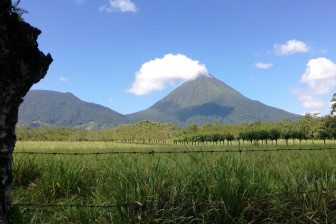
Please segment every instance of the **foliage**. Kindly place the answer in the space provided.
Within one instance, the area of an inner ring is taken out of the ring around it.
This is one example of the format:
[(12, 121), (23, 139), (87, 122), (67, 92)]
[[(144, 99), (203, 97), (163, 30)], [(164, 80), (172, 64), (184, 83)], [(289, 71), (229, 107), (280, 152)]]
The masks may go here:
[(27, 13), (29, 12), (24, 9), (18, 7), (19, 3), (20, 5), (21, 0), (17, 0), (14, 4), (13, 2), (12, 5), (11, 11), (18, 14), (19, 16), (20, 21), (22, 19), (21, 16), (22, 14)]
[(22, 126), (18, 126), (16, 130), (18, 140), (25, 141), (112, 141), (134, 143), (163, 143), (180, 134), (180, 130), (177, 126), (169, 124), (164, 124), (148, 121), (143, 121), (136, 124), (121, 125), (115, 128), (100, 130), (90, 130), (92, 131), (85, 130), (66, 127), (61, 128), (49, 127), (34, 128)]
[(334, 93), (332, 98), (330, 102), (331, 102), (331, 115), (335, 115), (334, 114), (336, 111), (336, 93)]
[(261, 144), (268, 144), (269, 141), (277, 143), (279, 139), (284, 139), (287, 141), (290, 139), (298, 139), (299, 141), (311, 139), (323, 139), (327, 135), (327, 139), (336, 138), (336, 117), (328, 115), (324, 117), (319, 117), (308, 114), (297, 121), (286, 120), (272, 123), (259, 121), (251, 123), (245, 123), (241, 125), (226, 125), (218, 123), (209, 123), (199, 126), (192, 124), (187, 128), (184, 129), (168, 123), (164, 124), (151, 121), (142, 121), (135, 124), (125, 124), (114, 128), (110, 128), (99, 130), (87, 130), (65, 127), (58, 128), (45, 126), (40, 128), (34, 128), (22, 126), (18, 126), (16, 131), (19, 140), (32, 141), (112, 141), (128, 143), (164, 143), (171, 140), (176, 143), (192, 142), (193, 143), (216, 142), (220, 143), (236, 141), (247, 141), (251, 143), (261, 141)]
[(188, 132), (192, 134), (192, 133), (196, 133), (198, 130), (198, 126), (197, 125), (193, 123), (194, 124), (189, 125), (188, 130)]
[[(13, 171), (14, 175), (12, 199), (12, 203), (55, 204), (116, 205), (116, 207), (106, 208), (58, 207), (36, 207), (14, 206), (16, 223), (334, 223), (336, 219), (335, 195), (336, 179), (336, 165), (334, 151), (289, 151), (285, 153), (270, 152), (266, 153), (178, 154), (132, 155), (78, 156), (74, 157), (14, 154)], [(186, 146), (161, 145), (125, 144), (106, 142), (19, 142), (15, 151), (58, 152), (86, 152), (171, 150), (184, 151)], [(204, 149), (209, 150), (217, 150), (211, 144), (199, 146), (193, 146), (190, 150)], [(126, 203), (136, 204), (155, 201), (142, 207), (122, 205)], [(262, 149), (268, 149), (272, 146), (264, 145)], [(245, 145), (253, 149), (255, 145)], [(234, 144), (231, 148), (238, 149)]]

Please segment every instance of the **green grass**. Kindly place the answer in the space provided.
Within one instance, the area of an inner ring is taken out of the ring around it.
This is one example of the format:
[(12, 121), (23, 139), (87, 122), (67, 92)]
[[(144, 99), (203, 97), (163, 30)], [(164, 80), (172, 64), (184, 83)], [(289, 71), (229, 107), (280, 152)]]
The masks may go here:
[[(15, 223), (336, 223), (336, 150), (324, 150), (322, 151), (299, 151), (240, 153), (169, 154), (141, 155), (88, 155), (84, 156), (40, 155), (30, 155), (14, 154), (12, 194), (12, 203), (63, 204), (116, 205), (115, 208), (52, 207), (14, 206)], [(210, 144), (197, 146), (193, 145), (167, 145), (119, 144), (108, 142), (18, 142), (15, 151), (62, 152), (155, 151), (213, 150), (224, 149), (238, 149), (238, 145), (215, 147)], [(241, 148), (248, 149), (272, 149), (271, 143), (267, 145), (245, 143)], [(324, 147), (323, 142), (317, 142), (313, 145), (302, 142), (301, 146), (297, 142), (290, 147)], [(148, 203), (146, 207), (134, 206), (122, 206), (126, 203), (134, 204), (147, 201), (156, 203)], [(280, 142), (278, 148), (286, 147), (285, 142)], [(336, 147), (331, 141), (327, 147)], [(321, 192), (324, 188), (330, 190)]]

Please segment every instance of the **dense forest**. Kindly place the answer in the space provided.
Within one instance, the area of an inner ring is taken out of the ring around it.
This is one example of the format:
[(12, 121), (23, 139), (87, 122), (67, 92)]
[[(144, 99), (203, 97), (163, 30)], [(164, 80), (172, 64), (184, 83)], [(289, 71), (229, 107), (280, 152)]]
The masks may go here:
[(180, 128), (176, 125), (159, 123), (151, 121), (142, 121), (135, 124), (129, 124), (121, 125), (115, 128), (111, 128), (100, 130), (86, 130), (64, 127), (48, 127), (34, 128), (22, 126), (17, 126), (16, 131), (18, 140), (27, 141), (111, 141), (133, 143), (145, 143), (149, 144), (171, 142), (178, 143), (187, 142), (202, 142), (206, 141), (217, 142), (247, 141), (262, 141), (262, 145), (268, 141), (277, 142), (278, 138), (287, 140), (292, 139), (304, 140), (325, 139), (336, 139), (336, 116), (328, 115), (321, 117), (316, 114), (307, 114), (297, 121), (285, 120), (278, 122), (263, 122), (259, 121), (251, 123), (246, 123), (239, 125), (233, 125), (217, 123), (210, 123), (199, 126), (192, 124), (186, 128)]

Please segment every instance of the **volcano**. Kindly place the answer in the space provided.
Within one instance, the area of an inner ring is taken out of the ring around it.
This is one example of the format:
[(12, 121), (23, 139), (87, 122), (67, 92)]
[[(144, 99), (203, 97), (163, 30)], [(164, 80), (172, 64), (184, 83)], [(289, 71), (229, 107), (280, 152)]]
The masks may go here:
[(258, 101), (249, 99), (221, 81), (210, 75), (200, 75), (195, 79), (184, 83), (168, 95), (149, 108), (139, 112), (127, 115), (131, 121), (136, 122), (143, 120), (151, 120), (159, 122), (167, 122), (176, 124), (183, 127), (187, 126), (192, 123), (199, 125), (216, 122), (230, 124), (240, 124), (246, 122), (262, 121), (271, 122), (283, 120), (283, 119), (298, 120), (301, 116), (273, 107), (264, 104)]
[(60, 126), (73, 127), (85, 129), (98, 129), (114, 127), (123, 124), (135, 123), (144, 120), (149, 120), (164, 123), (170, 123), (175, 124), (181, 127), (186, 127), (193, 123), (200, 125), (217, 122), (227, 124), (240, 124), (245, 122), (264, 121), (270, 122), (279, 121), (285, 119), (295, 120), (300, 119), (301, 116), (268, 106), (258, 101), (252, 100), (244, 96), (221, 81), (211, 76), (200, 75), (196, 79), (185, 82), (165, 97), (146, 110), (131, 114), (123, 115), (110, 109), (97, 104), (85, 102), (70, 93), (63, 93), (46, 90), (35, 90), (29, 91), (19, 109), (19, 125), (40, 127), (41, 126)]

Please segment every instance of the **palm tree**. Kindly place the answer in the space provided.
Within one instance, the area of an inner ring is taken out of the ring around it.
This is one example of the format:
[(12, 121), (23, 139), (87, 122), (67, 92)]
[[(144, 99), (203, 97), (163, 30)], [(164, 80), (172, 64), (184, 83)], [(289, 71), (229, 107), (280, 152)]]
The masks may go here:
[(331, 108), (331, 116), (332, 114), (333, 116), (336, 111), (336, 93), (334, 93), (332, 98), (330, 102), (332, 103)]

